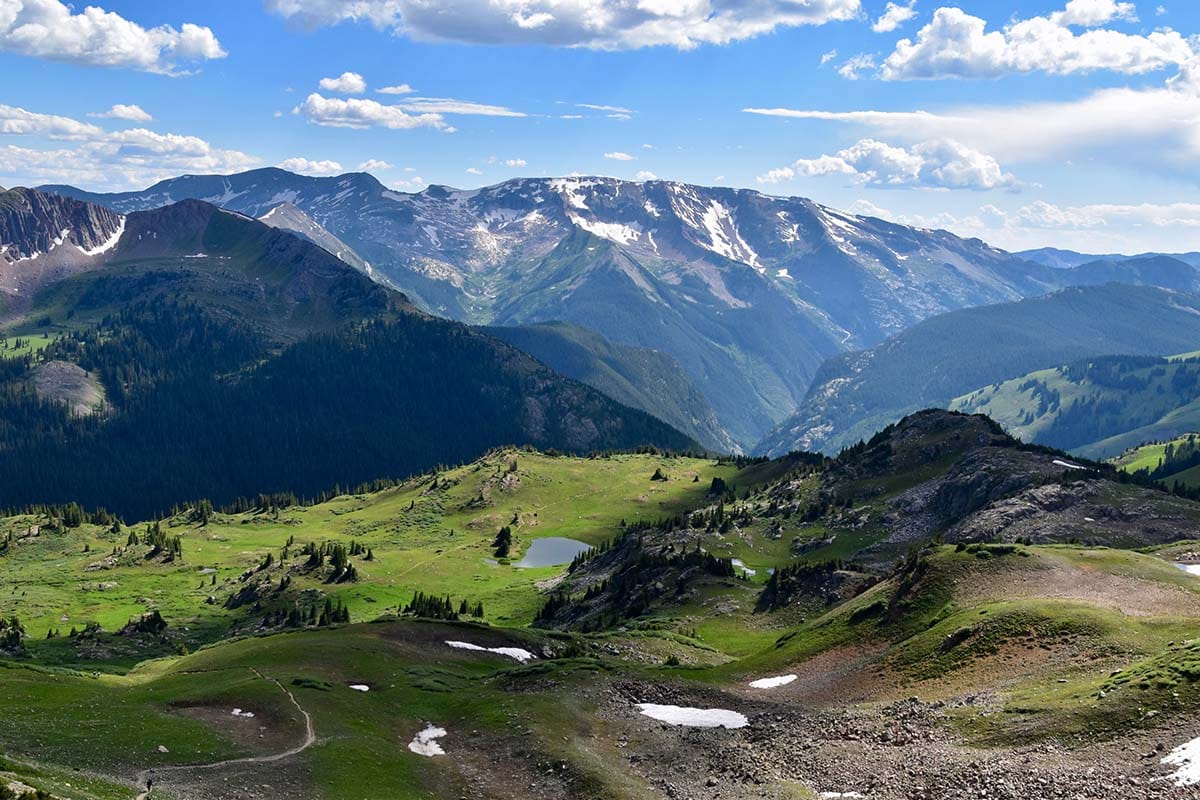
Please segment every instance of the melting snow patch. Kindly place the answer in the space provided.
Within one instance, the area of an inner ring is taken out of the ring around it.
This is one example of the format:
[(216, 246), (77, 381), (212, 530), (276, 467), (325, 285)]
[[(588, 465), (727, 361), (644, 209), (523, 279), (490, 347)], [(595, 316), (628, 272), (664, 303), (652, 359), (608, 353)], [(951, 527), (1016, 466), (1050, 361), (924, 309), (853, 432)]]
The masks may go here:
[(756, 570), (747, 567), (743, 561), (734, 557), (731, 562), (734, 566), (739, 568), (748, 576), (754, 576), (757, 572)]
[(370, 687), (368, 685), (360, 684), (352, 684), (347, 687), (352, 690), (365, 693), (370, 691)]
[(1176, 563), (1175, 566), (1191, 575), (1200, 576), (1200, 564), (1194, 564)]
[(1179, 767), (1169, 778), (1178, 786), (1188, 786), (1200, 784), (1200, 738), (1196, 738), (1174, 749), (1163, 759), (1161, 763)]
[(408, 745), (410, 751), (423, 756), (430, 757), (445, 755), (445, 751), (436, 740), (446, 736), (447, 730), (429, 724), (425, 729), (417, 733), (413, 740)]
[(99, 255), (102, 253), (106, 253), (115, 247), (117, 242), (121, 241), (121, 236), (125, 234), (125, 217), (121, 217), (121, 221), (116, 226), (116, 230), (113, 231), (113, 235), (108, 237), (108, 241), (102, 243), (90, 249), (85, 249), (79, 246), (79, 252), (85, 255)]
[(252, 718), (255, 716), (254, 712), (246, 711), (240, 708), (234, 708), (232, 711), (232, 715), (236, 717), (248, 718)]
[(1088, 469), (1086, 467), (1076, 464), (1059, 459), (1055, 459), (1052, 463), (1067, 469), (1078, 470)]
[(821, 792), (819, 796), (821, 798), (862, 798), (865, 796), (857, 792), (852, 791), (850, 792)]
[(671, 725), (706, 728), (723, 727), (729, 729), (744, 728), (748, 723), (748, 718), (740, 713), (723, 709), (705, 709), (646, 703), (637, 704), (640, 712), (644, 715)]
[(525, 663), (535, 658), (534, 654), (527, 650), (519, 648), (509, 647), (503, 647), (487, 648), (471, 643), (459, 641), (446, 641), (447, 645), (453, 648), (474, 651), (487, 652), (506, 656), (514, 659), (522, 663)]
[(753, 688), (766, 689), (787, 685), (797, 680), (797, 675), (793, 674), (764, 678), (750, 682), (749, 686)]

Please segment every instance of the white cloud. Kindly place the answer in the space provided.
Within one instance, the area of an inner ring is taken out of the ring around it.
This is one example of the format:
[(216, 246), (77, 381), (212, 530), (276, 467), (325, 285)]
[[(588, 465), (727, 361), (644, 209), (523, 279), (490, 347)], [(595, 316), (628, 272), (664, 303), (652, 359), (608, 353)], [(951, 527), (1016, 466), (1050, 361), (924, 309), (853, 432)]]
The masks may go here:
[(868, 110), (840, 112), (778, 108), (747, 108), (748, 113), (779, 117), (840, 122), (867, 129), (888, 140), (913, 143), (946, 137), (993, 156), (1004, 163), (1061, 162), (1069, 160), (1080, 164), (1092, 159), (1111, 165), (1192, 180), (1200, 178), (1200, 66), (1200, 60), (1160, 87), (1144, 89), (1123, 87), (1098, 90), (1078, 100), (1007, 105), (954, 107), (941, 112)]
[(1137, 22), (1135, 3), (1115, 0), (1068, 0), (1064, 10), (1050, 15), (1052, 20), (1062, 25), (1093, 27), (1105, 24), (1115, 20)]
[(524, 112), (515, 111), (506, 107), (447, 98), (434, 98), (423, 97), (412, 98), (401, 103), (396, 107), (409, 111), (420, 113), (491, 116), (502, 117), (527, 117)]
[(377, 93), (391, 95), (401, 95), (410, 94), (416, 91), (407, 83), (382, 87), (376, 90)]
[(346, 71), (336, 78), (328, 77), (319, 80), (319, 88), (323, 90), (343, 94), (361, 94), (366, 91), (367, 85), (363, 76), (357, 73)]
[(267, 9), (306, 26), (332, 25), (345, 21), (364, 22), (414, 39), (496, 44), (534, 44), (614, 50), (663, 45), (688, 50), (702, 44), (723, 44), (772, 32), (776, 29), (856, 19), (861, 12), (860, 0), (618, 0), (416, 0), (266, 0)]
[(479, 176), (484, 175), (483, 171), (475, 167), (468, 167), (465, 171), (469, 174)]
[(573, 120), (584, 119), (584, 115), (574, 114), (563, 114), (558, 118), (568, 120)]
[[(1129, 17), (1133, 6), (1108, 0), (1071, 0), (1062, 12), (1012, 22), (1000, 30), (987, 31), (987, 22), (952, 6), (936, 9), (932, 21), (919, 30), (915, 41), (902, 38), (881, 65), (880, 76), (888, 81), (955, 77), (964, 78), (987, 78), (1013, 73), (1041, 72), (1062, 74), (1109, 70), (1127, 74), (1141, 74), (1188, 62), (1195, 56), (1191, 42), (1176, 31), (1161, 28), (1146, 35), (1130, 34), (1093, 25)], [(1089, 28), (1076, 33), (1070, 26), (1084, 26)]]
[(295, 173), (314, 176), (321, 176), (336, 175), (342, 173), (342, 166), (339, 162), (332, 160), (312, 160), (302, 157), (293, 157), (284, 160), (277, 164), (279, 168)]
[(870, 54), (859, 54), (849, 59), (838, 68), (838, 74), (844, 78), (850, 80), (857, 80), (860, 76), (861, 72), (867, 71), (875, 68), (876, 64), (874, 56)]
[(593, 110), (633, 116), (636, 112), (625, 107), (601, 104), (581, 103), (577, 103), (575, 107)]
[(144, 123), (152, 121), (152, 116), (138, 105), (134, 104), (115, 104), (106, 112), (88, 114), (88, 116), (99, 118), (103, 118), (118, 119)]
[(393, 169), (394, 165), (384, 160), (374, 159), (368, 159), (357, 166), (357, 171), (367, 172), (380, 171)]
[(505, 163), (507, 167), (514, 168), (522, 168), (527, 166), (526, 160), (517, 158), (518, 159), (508, 159)]
[(1017, 188), (1016, 178), (1002, 170), (995, 158), (950, 140), (931, 140), (906, 148), (871, 139), (864, 139), (834, 154), (810, 159), (799, 159), (789, 166), (771, 170), (757, 179), (763, 183), (781, 182), (795, 178), (831, 175), (846, 175), (859, 184), (889, 188), (912, 187), (985, 190), (1000, 188)]
[(636, 160), (634, 156), (624, 152), (618, 151), (604, 153), (604, 158), (612, 160), (625, 161), (629, 161)]
[(4, 134), (45, 136), (54, 139), (81, 139), (97, 136), (103, 132), (95, 125), (78, 121), (68, 117), (32, 112), (22, 108), (0, 104), (0, 133)]
[(173, 75), (181, 73), (177, 63), (223, 58), (226, 54), (211, 29), (186, 22), (178, 29), (166, 24), (149, 29), (97, 6), (88, 6), (79, 13), (59, 0), (1, 0), (0, 5), (0, 50), (24, 55), (93, 66), (126, 68)]
[(837, 58), (839, 53), (837, 49), (826, 51), (820, 58), (820, 63), (822, 66)]
[(896, 213), (860, 200), (850, 208), (854, 213), (878, 217), (902, 224), (931, 228), (944, 228), (964, 236), (974, 236), (1012, 251), (1047, 246), (1065, 247), (1088, 253), (1120, 252), (1130, 254), (1149, 251), (1170, 252), (1194, 250), (1196, 237), (1200, 229), (1200, 203), (1136, 204), (1104, 203), (1059, 206), (1041, 199), (1007, 211), (987, 203), (973, 213), (959, 214), (944, 212), (929, 214)]
[[(142, 187), (161, 179), (185, 173), (219, 173), (240, 171), (258, 165), (259, 159), (239, 151), (217, 148), (199, 137), (168, 133), (163, 134), (140, 128), (108, 132), (83, 123), (74, 123), (67, 138), (78, 140), (67, 148), (46, 150), (7, 145), (0, 147), (0, 183), (32, 185), (47, 182), (66, 182), (98, 188), (119, 188)], [(47, 133), (27, 129), (28, 117), (75, 121), (0, 106), (0, 132), (16, 132), (9, 123), (15, 122), (26, 126), (25, 132)]]
[(641, 170), (635, 176), (638, 181), (653, 181), (658, 180), (658, 176), (653, 172), (646, 170)]
[(299, 105), (293, 109), (293, 113), (302, 115), (311, 123), (323, 126), (364, 129), (374, 127), (394, 129), (409, 129), (428, 127), (446, 130), (447, 126), (442, 116), (435, 113), (409, 114), (399, 106), (385, 105), (369, 99), (355, 98), (327, 98), (317, 93), (312, 93)]
[(894, 31), (906, 22), (915, 17), (917, 13), (914, 7), (916, 0), (911, 0), (907, 5), (901, 5), (894, 2), (888, 2), (884, 12), (872, 25), (872, 30), (877, 33), (886, 33)]

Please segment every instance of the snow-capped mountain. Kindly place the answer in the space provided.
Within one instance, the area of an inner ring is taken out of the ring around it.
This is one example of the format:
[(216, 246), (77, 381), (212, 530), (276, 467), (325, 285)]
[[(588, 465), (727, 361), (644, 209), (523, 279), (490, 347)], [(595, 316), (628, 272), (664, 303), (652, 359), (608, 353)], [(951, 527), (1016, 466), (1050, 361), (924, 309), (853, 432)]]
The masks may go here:
[[(16, 188), (0, 192), (0, 294), (9, 298), (9, 308), (22, 305), (32, 292), (46, 283), (101, 263), (103, 254), (108, 253), (119, 241), (125, 226), (125, 217), (105, 207), (31, 189)], [(5, 304), (0, 303), (0, 310), (5, 310)]]
[(514, 180), (470, 192), (435, 185), (416, 193), (394, 192), (365, 172), (318, 179), (269, 168), (230, 176), (182, 176), (138, 192), (96, 196), (67, 186), (43, 188), (100, 203), (122, 213), (195, 197), (257, 218), (289, 203), (362, 257), (380, 278), (400, 288), (427, 310), (459, 320), (496, 324), (564, 320), (588, 327), (616, 342), (661, 350), (674, 356), (715, 408), (724, 427), (747, 446), (796, 408), (821, 360), (838, 352), (870, 345), (925, 318), (952, 309), (1019, 299), (1060, 285), (1053, 270), (944, 231), (917, 229), (841, 212), (802, 198), (771, 197), (755, 191), (704, 187), (664, 181), (634, 182), (594, 177)]

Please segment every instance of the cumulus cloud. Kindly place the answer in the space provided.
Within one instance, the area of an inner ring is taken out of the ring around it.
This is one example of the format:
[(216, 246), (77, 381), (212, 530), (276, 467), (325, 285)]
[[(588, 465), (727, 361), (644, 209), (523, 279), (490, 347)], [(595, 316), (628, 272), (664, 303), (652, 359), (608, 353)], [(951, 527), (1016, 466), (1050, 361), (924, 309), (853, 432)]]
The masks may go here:
[(658, 180), (658, 176), (653, 172), (646, 170), (641, 170), (635, 176), (638, 181), (653, 181)]
[(336, 77), (327, 77), (319, 80), (319, 88), (323, 90), (343, 94), (361, 94), (366, 91), (367, 85), (363, 76), (357, 73), (347, 71)]
[(114, 104), (108, 111), (104, 112), (89, 114), (90, 117), (102, 118), (117, 119), (143, 123), (149, 122), (153, 119), (151, 115), (139, 106), (135, 104)]
[(604, 154), (604, 158), (612, 160), (625, 161), (630, 161), (635, 160), (635, 156), (621, 151), (605, 152)]
[(834, 60), (838, 57), (839, 53), (838, 49), (833, 49), (822, 54), (819, 61), (822, 66)]
[[(1071, 0), (1062, 11), (1013, 22), (998, 30), (988, 30), (986, 21), (953, 6), (936, 9), (931, 22), (919, 30), (915, 40), (901, 39), (880, 67), (880, 76), (886, 80), (901, 80), (947, 78), (986, 78), (1015, 73), (1044, 72), (1054, 74), (1067, 74), (1106, 70), (1135, 75), (1186, 63), (1196, 56), (1188, 39), (1172, 29), (1161, 29), (1142, 36), (1094, 26), (1131, 16), (1132, 5), (1108, 0)], [(1086, 28), (1077, 32), (1072, 27)]]
[(227, 55), (211, 29), (186, 22), (178, 29), (166, 24), (149, 29), (97, 6), (89, 6), (76, 14), (73, 7), (56, 0), (0, 0), (0, 51), (92, 66), (126, 68), (173, 75), (181, 73), (180, 63), (222, 58)]
[(433, 113), (409, 114), (401, 106), (386, 105), (370, 99), (354, 98), (327, 98), (317, 93), (312, 93), (301, 103), (293, 109), (293, 113), (302, 115), (311, 123), (323, 126), (363, 129), (374, 127), (394, 129), (411, 129), (425, 127), (447, 130), (447, 124), (440, 114)]
[(22, 108), (0, 104), (0, 133), (18, 135), (35, 135), (55, 139), (81, 139), (98, 136), (102, 133), (101, 129), (97, 126), (62, 116), (32, 112)]
[(357, 170), (363, 172), (381, 171), (393, 169), (394, 165), (384, 160), (376, 159), (368, 159), (358, 165)]
[(468, 167), (465, 171), (469, 174), (479, 176), (484, 175), (483, 171), (475, 167)]
[(505, 163), (507, 167), (514, 168), (522, 168), (527, 166), (527, 163), (525, 159), (515, 158), (517, 159), (508, 159)]
[(857, 19), (861, 12), (860, 0), (597, 0), (450, 0), (434, 3), (423, 0), (265, 0), (268, 9), (288, 19), (309, 27), (332, 25), (345, 21), (362, 22), (419, 40), (440, 40), (493, 44), (534, 44), (614, 50), (664, 45), (688, 50), (703, 44), (723, 44), (769, 33), (776, 29)]
[(763, 183), (781, 182), (795, 178), (831, 175), (844, 175), (863, 185), (888, 188), (914, 187), (986, 190), (1000, 188), (1016, 188), (1019, 184), (1012, 175), (1003, 171), (998, 162), (990, 156), (950, 140), (933, 140), (920, 143), (908, 148), (894, 146), (874, 139), (864, 139), (834, 154), (808, 159), (800, 159), (788, 166), (772, 170), (757, 179)]
[(279, 162), (278, 167), (287, 171), (310, 176), (326, 176), (339, 174), (343, 171), (340, 163), (333, 160), (312, 160), (302, 157), (292, 157)]
[(260, 159), (242, 152), (218, 148), (198, 137), (171, 133), (160, 133), (141, 128), (107, 132), (95, 126), (62, 117), (36, 113), (8, 106), (0, 106), (0, 132), (32, 134), (73, 141), (69, 147), (54, 149), (37, 149), (10, 145), (0, 146), (0, 182), (5, 185), (68, 182), (100, 188), (142, 187), (161, 179), (185, 173), (207, 173), (240, 171), (257, 165)]
[(915, 4), (916, 0), (911, 0), (906, 6), (893, 2), (888, 2), (883, 14), (875, 20), (871, 27), (875, 33), (885, 33), (894, 31), (906, 22), (916, 16)]
[(376, 93), (390, 95), (401, 95), (410, 94), (415, 91), (408, 83), (382, 87), (376, 90)]

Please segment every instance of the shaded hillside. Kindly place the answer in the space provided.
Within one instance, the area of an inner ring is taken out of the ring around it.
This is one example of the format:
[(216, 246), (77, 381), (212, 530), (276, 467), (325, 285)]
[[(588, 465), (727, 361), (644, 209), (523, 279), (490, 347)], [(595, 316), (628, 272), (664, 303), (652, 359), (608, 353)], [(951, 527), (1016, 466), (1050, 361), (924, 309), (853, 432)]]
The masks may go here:
[(870, 435), (872, 431), (922, 407), (941, 406), (980, 387), (1078, 359), (1110, 354), (1153, 355), (1191, 350), (1200, 339), (1200, 298), (1155, 288), (1110, 284), (1102, 286), (1074, 288), (1021, 302), (956, 311), (927, 320), (873, 348), (832, 358), (822, 366), (799, 412), (766, 438), (756, 449), (774, 455), (793, 449), (818, 449), (831, 453)]
[(513, 327), (490, 327), (483, 330), (529, 354), (564, 376), (583, 382), (624, 405), (642, 410), (666, 422), (716, 452), (733, 452), (737, 446), (721, 428), (712, 409), (672, 357), (657, 351), (615, 344), (588, 330), (568, 323), (553, 322)]
[[(512, 442), (579, 452), (650, 444), (679, 450), (697, 447), (693, 440), (641, 411), (626, 408), (584, 385), (562, 377), (515, 349), (466, 326), (425, 316), (405, 300), (306, 240), (196, 200), (127, 216), (121, 239), (105, 258), (105, 266), (47, 286), (21, 322), (7, 331), (14, 341), (33, 332), (48, 338), (38, 353), (22, 350), (0, 363), (0, 502), (8, 506), (75, 501), (132, 515), (152, 516), (187, 498), (206, 497), (222, 503), (263, 491), (316, 492), (331, 485), (413, 473), (437, 464), (471, 459), (491, 447)], [(95, 380), (105, 400), (104, 413), (84, 415), (34, 387), (43, 362), (76, 365)]]

